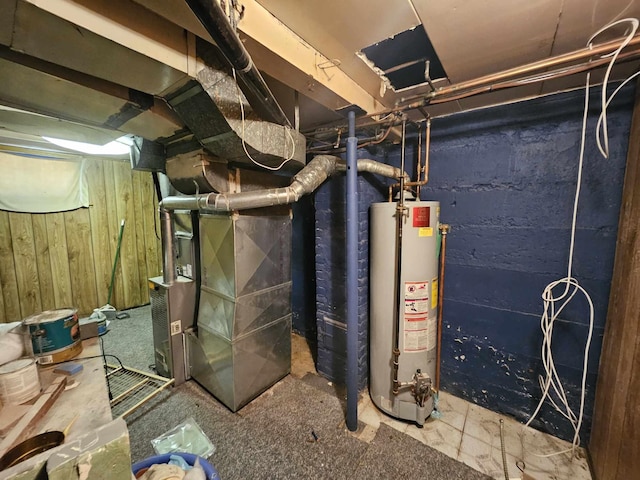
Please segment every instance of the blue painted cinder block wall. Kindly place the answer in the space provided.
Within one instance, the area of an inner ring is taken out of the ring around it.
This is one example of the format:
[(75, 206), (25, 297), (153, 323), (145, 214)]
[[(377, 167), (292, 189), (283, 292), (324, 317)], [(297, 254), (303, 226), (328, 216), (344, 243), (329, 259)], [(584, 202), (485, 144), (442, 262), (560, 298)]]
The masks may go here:
[(305, 196), (292, 205), (293, 218), (292, 225), (292, 327), (295, 332), (306, 338), (311, 345), (315, 347), (317, 332), (315, 317), (315, 298), (316, 286), (315, 263), (315, 219), (314, 196)]
[[(346, 309), (345, 284), (346, 280), (345, 263), (345, 175), (337, 175), (322, 185), (315, 194), (315, 225), (316, 246), (315, 257), (316, 279), (317, 361), (317, 371), (336, 383), (344, 383), (346, 370)], [(364, 173), (358, 177), (359, 203), (358, 209), (359, 221), (358, 277), (358, 360), (359, 370), (358, 374), (359, 388), (365, 388), (368, 380), (368, 336), (369, 306), (368, 287), (369, 273), (368, 226), (369, 206), (374, 202), (384, 201), (388, 182)], [(378, 159), (365, 150), (358, 150), (358, 157)]]
[[(433, 120), (430, 180), (422, 198), (441, 201), (441, 221), (452, 224), (447, 260), (443, 333), (442, 386), (446, 391), (526, 422), (540, 398), (538, 375), (542, 373), (540, 316), (543, 310), (541, 295), (546, 284), (566, 276), (571, 222), (577, 170), (584, 92), (574, 92)], [(589, 358), (583, 444), (588, 438), (613, 265), (619, 212), (633, 101), (633, 89), (626, 89), (609, 109), (610, 159), (602, 159), (595, 146), (595, 127), (599, 90), (592, 95), (574, 261), (573, 275), (592, 296), (595, 308), (595, 327)], [(562, 313), (553, 338), (554, 358), (574, 411), (578, 412), (582, 367), (582, 354), (588, 331), (588, 308), (585, 299), (577, 298)], [(535, 426), (567, 440), (574, 436), (569, 423), (546, 404)]]
[[(540, 393), (537, 376), (542, 372), (540, 353), (542, 338), (539, 321), (542, 310), (541, 290), (550, 282), (565, 276), (568, 256), (569, 232), (577, 167), (583, 99), (583, 92), (571, 92), (504, 106), (453, 115), (433, 121), (429, 186), (423, 188), (422, 199), (441, 201), (441, 220), (454, 228), (449, 237), (444, 310), (442, 388), (465, 399), (525, 421), (536, 406)], [(595, 307), (595, 327), (589, 362), (583, 443), (588, 440), (602, 337), (604, 328), (614, 256), (621, 193), (633, 101), (633, 88), (623, 89), (609, 109), (610, 159), (604, 160), (596, 151), (594, 135), (598, 91), (592, 97), (581, 204), (578, 219), (574, 275), (592, 296)], [(334, 381), (343, 382), (345, 361), (344, 308), (344, 182), (342, 177), (327, 182), (315, 195), (316, 225), (315, 265), (317, 272), (316, 314), (318, 333), (318, 371)], [(582, 369), (581, 356), (587, 333), (586, 301), (579, 299), (564, 311), (554, 337), (555, 360), (572, 405), (577, 410)], [(368, 204), (385, 199), (384, 183), (372, 178), (360, 178), (360, 328), (360, 386), (365, 386), (367, 377), (368, 281)], [(535, 426), (568, 440), (573, 435), (569, 423), (550, 407), (544, 407)], [(399, 149), (395, 148), (376, 159), (399, 165)], [(359, 151), (360, 157), (373, 158), (369, 152)], [(406, 156), (411, 160), (415, 155), (411, 146)], [(413, 173), (413, 164), (409, 160), (407, 170)]]

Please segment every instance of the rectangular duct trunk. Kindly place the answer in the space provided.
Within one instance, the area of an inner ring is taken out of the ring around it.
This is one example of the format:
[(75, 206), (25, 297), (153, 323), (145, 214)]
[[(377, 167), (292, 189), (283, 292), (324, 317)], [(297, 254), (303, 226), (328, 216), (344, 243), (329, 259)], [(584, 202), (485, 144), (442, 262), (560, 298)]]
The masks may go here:
[(278, 215), (266, 211), (261, 215), (200, 215), (201, 292), (196, 334), (188, 335), (191, 375), (211, 393), (234, 412), (289, 373), (291, 350), (291, 215)]

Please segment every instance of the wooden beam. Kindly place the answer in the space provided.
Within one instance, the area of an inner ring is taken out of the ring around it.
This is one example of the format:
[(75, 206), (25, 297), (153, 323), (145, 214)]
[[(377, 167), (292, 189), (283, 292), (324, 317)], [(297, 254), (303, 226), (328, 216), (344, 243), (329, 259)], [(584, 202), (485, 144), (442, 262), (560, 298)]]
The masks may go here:
[[(245, 11), (243, 18), (238, 24), (239, 30), (244, 34), (284, 61), (298, 72), (296, 76), (312, 88), (316, 85), (332, 92), (344, 101), (346, 105), (353, 104), (358, 106), (368, 113), (384, 110), (386, 106), (364, 89), (337, 66), (327, 67), (331, 65), (332, 61), (302, 39), (255, 0), (244, 0), (243, 4)], [(283, 68), (271, 69), (272, 61), (261, 62), (255, 57), (256, 66), (280, 81), (317, 100), (297, 85), (291, 85), (296, 79), (289, 74), (283, 75)], [(333, 110), (339, 108), (335, 104), (329, 105), (324, 105)]]
[(635, 478), (640, 470), (640, 456), (637, 449), (640, 444), (640, 351), (640, 262), (640, 83), (636, 87), (636, 96), (629, 143), (612, 283), (597, 384), (593, 424), (589, 446), (596, 480), (612, 480), (622, 478)]

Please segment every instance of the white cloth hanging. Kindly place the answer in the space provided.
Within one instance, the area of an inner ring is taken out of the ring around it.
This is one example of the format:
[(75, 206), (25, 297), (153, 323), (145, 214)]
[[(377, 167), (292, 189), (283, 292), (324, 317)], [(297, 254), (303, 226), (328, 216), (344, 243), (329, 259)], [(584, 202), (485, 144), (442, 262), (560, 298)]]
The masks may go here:
[(81, 156), (76, 160), (35, 158), (27, 156), (16, 155), (0, 152), (0, 209), (17, 212), (34, 213), (45, 213), (66, 211), (89, 206), (88, 188), (85, 176), (85, 160)]

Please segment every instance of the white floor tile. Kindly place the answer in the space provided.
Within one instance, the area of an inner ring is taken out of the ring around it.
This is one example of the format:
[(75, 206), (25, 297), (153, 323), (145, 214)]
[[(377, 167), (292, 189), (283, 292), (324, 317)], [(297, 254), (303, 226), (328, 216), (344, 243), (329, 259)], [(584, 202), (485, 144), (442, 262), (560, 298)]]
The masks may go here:
[(381, 412), (380, 422), (385, 424), (402, 433), (406, 432), (409, 426), (409, 423), (405, 421), (396, 419), (396, 418), (387, 415)]
[(469, 406), (469, 403), (445, 392), (439, 392), (438, 410), (441, 415), (440, 420), (445, 423), (457, 429), (463, 431), (465, 420)]
[[(505, 479), (501, 450), (467, 434), (463, 434), (460, 450), (457, 460), (462, 462), (469, 466), (494, 478), (501, 479)], [(516, 465), (517, 458), (507, 453), (507, 466), (510, 478), (519, 478), (521, 475)]]
[(577, 457), (572, 459), (570, 453), (566, 453), (549, 457), (541, 456), (545, 454), (561, 451), (570, 446), (569, 443), (536, 431), (532, 432), (528, 431), (523, 435), (525, 472), (538, 480), (591, 480), (591, 475), (584, 449), (579, 449)]
[(462, 438), (462, 432), (459, 430), (437, 419), (429, 419), (421, 429), (414, 425), (409, 425), (406, 432), (409, 435), (427, 445), (447, 455), (452, 458), (457, 458)]
[(372, 402), (370, 402), (362, 409), (358, 408), (358, 416), (359, 420), (377, 430), (381, 422), (381, 418), (383, 414), (378, 410)]
[(504, 437), (505, 447), (508, 453), (522, 459), (523, 451), (521, 436), (523, 432), (524, 426), (513, 419), (496, 413), (475, 405), (470, 405), (464, 429), (464, 433), (480, 440), (495, 448), (501, 448), (500, 431), (500, 420), (503, 419)]

